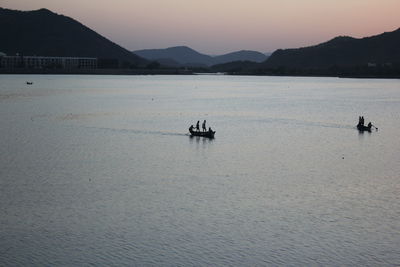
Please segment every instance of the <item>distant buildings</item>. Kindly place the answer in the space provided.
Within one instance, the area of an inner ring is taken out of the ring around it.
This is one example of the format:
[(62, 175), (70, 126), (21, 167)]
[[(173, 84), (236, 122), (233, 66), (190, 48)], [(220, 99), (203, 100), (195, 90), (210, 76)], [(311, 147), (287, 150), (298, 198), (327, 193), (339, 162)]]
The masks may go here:
[(98, 61), (97, 58), (81, 57), (56, 57), (34, 56), (24, 56), (20, 55), (12, 56), (8, 56), (5, 54), (0, 52), (0, 68), (7, 69), (15, 69), (19, 68), (30, 69), (68, 69), (66, 70), (75, 69), (97, 69), (98, 65)]

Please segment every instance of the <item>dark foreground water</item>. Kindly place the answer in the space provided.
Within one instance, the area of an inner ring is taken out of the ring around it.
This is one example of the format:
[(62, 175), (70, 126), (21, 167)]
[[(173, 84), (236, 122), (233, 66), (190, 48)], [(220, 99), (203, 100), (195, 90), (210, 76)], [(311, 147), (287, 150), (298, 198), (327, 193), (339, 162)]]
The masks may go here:
[[(271, 265), (392, 266), (400, 265), (400, 81), (319, 78), (200, 76), (0, 76), (0, 266), (266, 266)], [(190, 138), (187, 134), (188, 125), (204, 119), (217, 131), (215, 139)], [(380, 130), (361, 134), (354, 127), (360, 115), (364, 115), (366, 122), (371, 120)]]

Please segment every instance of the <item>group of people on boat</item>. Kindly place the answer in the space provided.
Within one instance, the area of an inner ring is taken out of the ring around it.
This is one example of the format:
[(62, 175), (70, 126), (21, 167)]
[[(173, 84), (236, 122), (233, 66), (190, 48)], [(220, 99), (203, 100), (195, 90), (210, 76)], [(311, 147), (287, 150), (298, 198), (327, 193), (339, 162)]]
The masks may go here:
[(359, 121), (357, 125), (358, 128), (362, 128), (366, 127), (369, 128), (369, 130), (372, 126), (372, 124), (370, 121), (367, 126), (364, 125), (364, 118), (363, 116), (359, 116)]
[[(197, 121), (196, 126), (195, 128), (194, 126), (192, 124), (189, 128), (190, 133), (191, 132), (195, 130), (193, 129), (196, 129), (197, 132), (200, 132), (200, 121)], [(206, 120), (204, 120), (202, 124), (202, 130), (203, 132), (207, 132), (206, 124)], [(211, 128), (212, 127), (209, 127), (208, 132), (213, 132)]]

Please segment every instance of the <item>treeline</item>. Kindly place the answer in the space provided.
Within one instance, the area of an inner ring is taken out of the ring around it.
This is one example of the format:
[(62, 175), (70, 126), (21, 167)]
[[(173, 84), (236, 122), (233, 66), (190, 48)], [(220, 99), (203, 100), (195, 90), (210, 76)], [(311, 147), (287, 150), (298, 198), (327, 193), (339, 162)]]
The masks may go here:
[(212, 66), (209, 70), (211, 72), (221, 72), (232, 75), (262, 75), (285, 76), (321, 76), (344, 77), (355, 77), (400, 78), (400, 64), (391, 64), (371, 65), (341, 66), (334, 65), (329, 67), (323, 68), (292, 67), (284, 66), (272, 67), (268, 67), (264, 65), (251, 62), (234, 62), (232, 63)]

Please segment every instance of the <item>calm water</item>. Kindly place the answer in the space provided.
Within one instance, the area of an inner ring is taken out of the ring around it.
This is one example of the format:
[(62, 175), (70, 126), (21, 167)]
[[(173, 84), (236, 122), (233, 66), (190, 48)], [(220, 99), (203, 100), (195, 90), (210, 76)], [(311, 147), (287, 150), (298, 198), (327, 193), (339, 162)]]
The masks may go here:
[[(400, 81), (323, 78), (202, 76), (38, 76), (0, 75), (0, 266), (234, 266), (304, 265), (391, 266), (400, 265)], [(216, 130), (216, 139), (190, 138), (187, 134), (189, 125), (204, 119)], [(371, 121), (380, 129), (376, 132), (360, 134), (354, 127), (360, 115), (364, 115), (366, 122)]]

